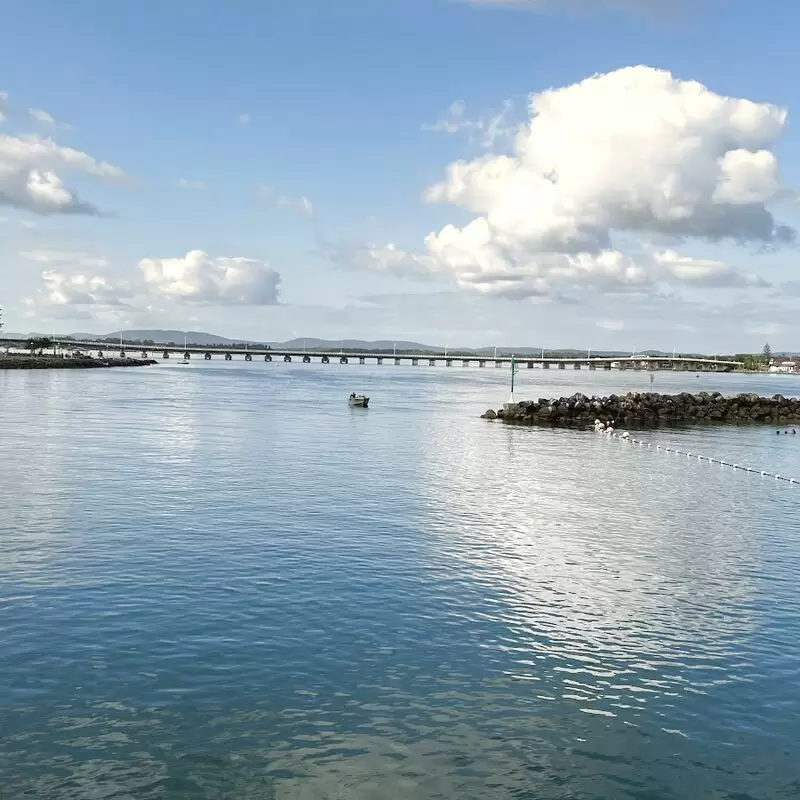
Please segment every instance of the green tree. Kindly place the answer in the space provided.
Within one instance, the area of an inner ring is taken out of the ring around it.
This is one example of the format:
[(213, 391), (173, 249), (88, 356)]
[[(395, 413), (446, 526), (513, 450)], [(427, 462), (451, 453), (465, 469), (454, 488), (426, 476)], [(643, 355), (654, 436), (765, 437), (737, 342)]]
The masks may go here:
[(27, 346), (33, 356), (37, 351), (40, 356), (44, 349), (52, 346), (52, 342), (51, 339), (42, 337), (35, 337), (27, 340)]
[(762, 353), (762, 357), (765, 363), (768, 364), (772, 358), (772, 352), (770, 344), (767, 342), (764, 346)]

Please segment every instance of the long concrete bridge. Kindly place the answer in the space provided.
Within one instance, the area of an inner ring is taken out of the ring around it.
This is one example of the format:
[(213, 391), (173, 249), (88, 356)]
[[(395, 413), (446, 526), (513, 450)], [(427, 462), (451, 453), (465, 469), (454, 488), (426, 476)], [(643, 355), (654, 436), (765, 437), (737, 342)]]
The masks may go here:
[(123, 343), (119, 344), (55, 339), (54, 343), (62, 347), (94, 353), (99, 357), (111, 355), (127, 356), (131, 353), (139, 353), (142, 358), (157, 358), (168, 359), (175, 356), (185, 359), (197, 358), (208, 361), (214, 359), (254, 361), (255, 360), (310, 363), (314, 361), (345, 364), (354, 363), (425, 365), (502, 367), (514, 360), (519, 367), (550, 369), (606, 369), (712, 371), (727, 372), (742, 367), (741, 362), (688, 356), (669, 356), (581, 357), (484, 356), (471, 354), (393, 353), (289, 350), (258, 347), (232, 348), (231, 347), (163, 344), (151, 345)]

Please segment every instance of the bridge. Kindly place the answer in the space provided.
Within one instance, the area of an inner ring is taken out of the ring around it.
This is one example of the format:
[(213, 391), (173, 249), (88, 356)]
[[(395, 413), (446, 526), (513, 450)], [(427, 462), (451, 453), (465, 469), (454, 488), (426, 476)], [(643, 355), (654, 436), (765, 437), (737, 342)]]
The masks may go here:
[(622, 357), (575, 357), (487, 356), (470, 354), (424, 353), (392, 353), (329, 351), (313, 351), (256, 347), (236, 347), (163, 344), (151, 345), (126, 343), (112, 344), (106, 342), (53, 339), (54, 344), (64, 348), (96, 353), (99, 358), (114, 354), (123, 357), (136, 352), (143, 358), (157, 358), (168, 359), (175, 356), (185, 359), (197, 358), (208, 361), (214, 359), (254, 361), (255, 360), (310, 363), (318, 361), (324, 364), (371, 363), (381, 365), (385, 363), (451, 367), (455, 365), (500, 368), (514, 361), (518, 367), (549, 369), (611, 369), (698, 371), (728, 372), (743, 366), (737, 361), (712, 359), (707, 357), (634, 355)]

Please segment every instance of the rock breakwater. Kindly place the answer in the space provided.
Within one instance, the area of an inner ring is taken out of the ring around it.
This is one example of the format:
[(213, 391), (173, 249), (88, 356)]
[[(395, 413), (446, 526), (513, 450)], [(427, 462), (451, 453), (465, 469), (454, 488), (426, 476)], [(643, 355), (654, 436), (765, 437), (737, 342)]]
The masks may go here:
[(80, 358), (39, 355), (28, 356), (24, 355), (0, 355), (0, 369), (47, 369), (129, 367), (135, 367), (153, 365), (159, 362), (149, 359), (111, 358)]
[(590, 397), (580, 394), (554, 399), (541, 398), (535, 401), (524, 401), (507, 405), (498, 411), (490, 410), (481, 416), (486, 419), (497, 419), (513, 424), (579, 428), (591, 428), (596, 420), (634, 429), (644, 429), (656, 427), (722, 423), (727, 424), (785, 424), (800, 423), (800, 398), (790, 398), (779, 395), (764, 397), (754, 394), (742, 394), (735, 396), (725, 396), (718, 392), (701, 392), (670, 395), (655, 393), (632, 393), (602, 397)]

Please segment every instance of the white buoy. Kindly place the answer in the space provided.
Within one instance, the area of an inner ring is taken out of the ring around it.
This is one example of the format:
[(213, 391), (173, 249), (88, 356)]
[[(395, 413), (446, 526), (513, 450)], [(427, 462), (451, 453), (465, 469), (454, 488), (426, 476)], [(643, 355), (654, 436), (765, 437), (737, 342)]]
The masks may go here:
[[(764, 477), (768, 477), (795, 485), (800, 485), (800, 480), (771, 473), (747, 466), (686, 451), (656, 444), (654, 449), (672, 453), (676, 455), (686, 455), (687, 459), (695, 457), (699, 462), (705, 461), (710, 464), (717, 463), (722, 467), (730, 467), (735, 471), (743, 471), (747, 473), (758, 474)], [(632, 437), (628, 431), (615, 432), (610, 422), (603, 424), (596, 420), (599, 425), (596, 430), (603, 432), (606, 436), (629, 442), (650, 448), (654, 447), (653, 443)]]

